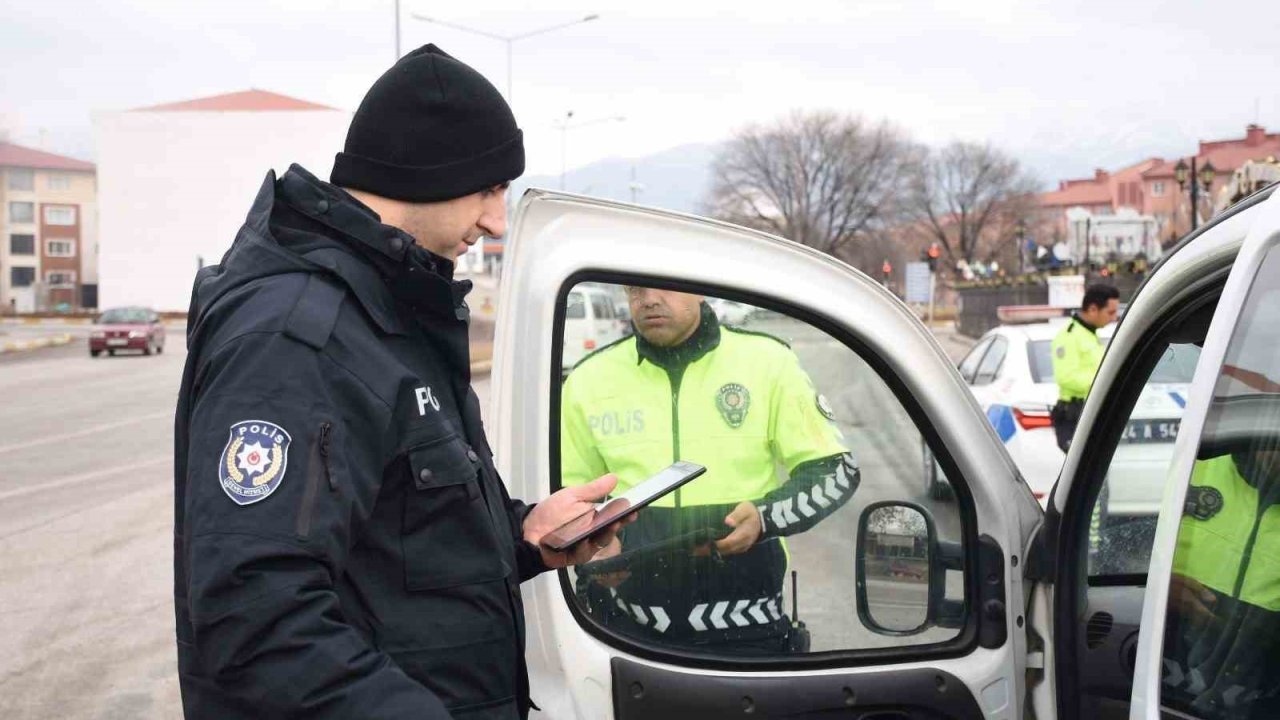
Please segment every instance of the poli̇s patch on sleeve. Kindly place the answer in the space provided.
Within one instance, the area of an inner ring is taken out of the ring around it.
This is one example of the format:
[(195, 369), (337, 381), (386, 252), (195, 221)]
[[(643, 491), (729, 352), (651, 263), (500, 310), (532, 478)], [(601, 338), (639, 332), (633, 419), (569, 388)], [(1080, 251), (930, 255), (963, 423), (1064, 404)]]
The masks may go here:
[(246, 420), (231, 425), (228, 441), (219, 461), (219, 480), (224, 491), (234, 502), (242, 506), (259, 502), (267, 497), (278, 488), (285, 474), (291, 437), (280, 425), (260, 420)]

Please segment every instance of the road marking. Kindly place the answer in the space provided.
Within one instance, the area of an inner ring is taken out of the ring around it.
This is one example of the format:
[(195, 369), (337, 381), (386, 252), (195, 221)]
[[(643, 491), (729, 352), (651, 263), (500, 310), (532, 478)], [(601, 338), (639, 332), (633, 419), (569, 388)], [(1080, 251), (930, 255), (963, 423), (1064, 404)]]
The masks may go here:
[(28, 442), (0, 446), (0, 454), (50, 444), (57, 443), (76, 438), (164, 417), (172, 417), (174, 412), (166, 410), (136, 417), (126, 420), (94, 426), (81, 430), (56, 436), (43, 437), (39, 439)]
[(171, 457), (162, 457), (68, 477), (39, 485), (27, 486), (5, 492), (0, 492), (0, 501), (68, 486), (79, 484), (93, 480), (160, 465), (169, 465), (173, 462)]

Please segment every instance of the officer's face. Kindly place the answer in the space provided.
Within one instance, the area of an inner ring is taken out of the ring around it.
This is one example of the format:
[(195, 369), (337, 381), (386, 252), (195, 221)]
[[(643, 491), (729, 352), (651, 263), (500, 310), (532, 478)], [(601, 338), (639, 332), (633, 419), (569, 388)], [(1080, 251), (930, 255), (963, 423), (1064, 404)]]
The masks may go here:
[(1086, 310), (1081, 313), (1081, 317), (1092, 326), (1099, 328), (1105, 327), (1115, 321), (1118, 313), (1118, 300), (1110, 299), (1105, 306), (1091, 306)]
[(674, 291), (634, 286), (628, 286), (627, 291), (632, 318), (638, 332), (649, 342), (662, 348), (680, 344), (690, 337), (697, 328), (700, 320), (700, 306), (703, 296)]
[(483, 237), (502, 238), (506, 230), (506, 195), (508, 184), (504, 184), (462, 197), (440, 202), (407, 204), (400, 228), (415, 238), (418, 244), (435, 254), (454, 261)]

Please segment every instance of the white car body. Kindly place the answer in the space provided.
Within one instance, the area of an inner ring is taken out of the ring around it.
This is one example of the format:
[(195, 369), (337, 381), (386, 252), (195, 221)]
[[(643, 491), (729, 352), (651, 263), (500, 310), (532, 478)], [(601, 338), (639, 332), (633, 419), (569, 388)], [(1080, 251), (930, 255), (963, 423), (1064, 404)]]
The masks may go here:
[[(1046, 510), (1035, 501), (996, 431), (977, 401), (938, 343), (910, 309), (875, 281), (830, 256), (773, 236), (715, 221), (595, 199), (533, 190), (521, 200), (510, 235), (495, 349), (489, 420), (497, 465), (513, 496), (536, 503), (556, 490), (560, 425), (556, 360), (566, 292), (590, 275), (638, 277), (696, 292), (758, 298), (771, 311), (811, 319), (875, 362), (876, 371), (915, 408), (913, 414), (955, 485), (965, 568), (977, 572), (958, 588), (965, 633), (942, 643), (922, 641), (916, 632), (880, 633), (894, 647), (866, 645), (835, 653), (770, 656), (755, 662), (635, 644), (592, 621), (576, 606), (567, 571), (543, 573), (519, 586), (527, 618), (527, 662), (533, 695), (543, 717), (568, 720), (698, 717), (921, 717), (990, 719), (1127, 717), (1136, 720), (1191, 716), (1164, 705), (1178, 700), (1163, 649), (1176, 554), (1189, 485), (1237, 329), (1280, 288), (1280, 192), (1263, 191), (1207, 224), (1163, 258), (1134, 297), (1101, 365)], [(1165, 458), (1155, 534), (1146, 573), (1097, 586), (1089, 582), (1086, 564), (1090, 501), (1100, 490), (1108, 457), (1140, 469), (1150, 463), (1149, 452)], [(1156, 361), (1157, 342), (1198, 344), (1193, 382), (1139, 392), (1130, 370)], [(1169, 392), (1186, 393), (1179, 434), (1167, 453), (1163, 443), (1122, 444), (1126, 419), (1171, 419)], [(1048, 406), (1052, 399), (1038, 384), (1014, 379), (983, 391), (1011, 409), (1024, 402)], [(1276, 374), (1269, 336), (1258, 354), (1238, 369)], [(1171, 340), (1186, 311), (1206, 318), (1193, 340)], [(861, 622), (863, 601), (840, 595), (852, 622)], [(1266, 401), (1280, 400), (1272, 386), (1251, 380)], [(1261, 432), (1275, 432), (1275, 413), (1262, 415)], [(1028, 362), (1024, 344), (1008, 370)], [(609, 254), (599, 253), (600, 237), (610, 238)], [(931, 583), (925, 601), (935, 610)]]
[[(1048, 416), (1059, 395), (1053, 376), (1050, 347), (1053, 339), (1066, 325), (1068, 318), (1039, 323), (1002, 325), (987, 332), (960, 363), (960, 372), (1038, 500), (1045, 503), (1066, 457), (1059, 447)], [(1177, 433), (1195, 363), (1171, 356), (1159, 363), (1152, 380), (1163, 378), (1169, 381), (1149, 383), (1144, 387), (1129, 421), (1127, 441), (1117, 447), (1111, 466), (1112, 472), (1123, 472), (1127, 481), (1111, 488), (1107, 509), (1114, 515), (1154, 515), (1159, 509), (1151, 498), (1158, 498)], [(1115, 326), (1100, 329), (1099, 337), (1105, 344), (1111, 340)]]

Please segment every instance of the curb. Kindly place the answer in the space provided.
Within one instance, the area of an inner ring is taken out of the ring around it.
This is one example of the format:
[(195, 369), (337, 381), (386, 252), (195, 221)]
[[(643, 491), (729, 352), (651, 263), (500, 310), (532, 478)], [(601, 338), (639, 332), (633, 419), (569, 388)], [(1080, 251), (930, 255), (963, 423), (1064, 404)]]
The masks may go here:
[(12, 340), (0, 342), (0, 354), (20, 352), (69, 344), (74, 337), (70, 334), (63, 334), (54, 336), (50, 336), (26, 340)]
[(0, 319), (0, 324), (7, 325), (88, 325), (93, 323), (93, 318), (53, 318), (31, 317), (25, 317), (21, 318), (6, 318)]

